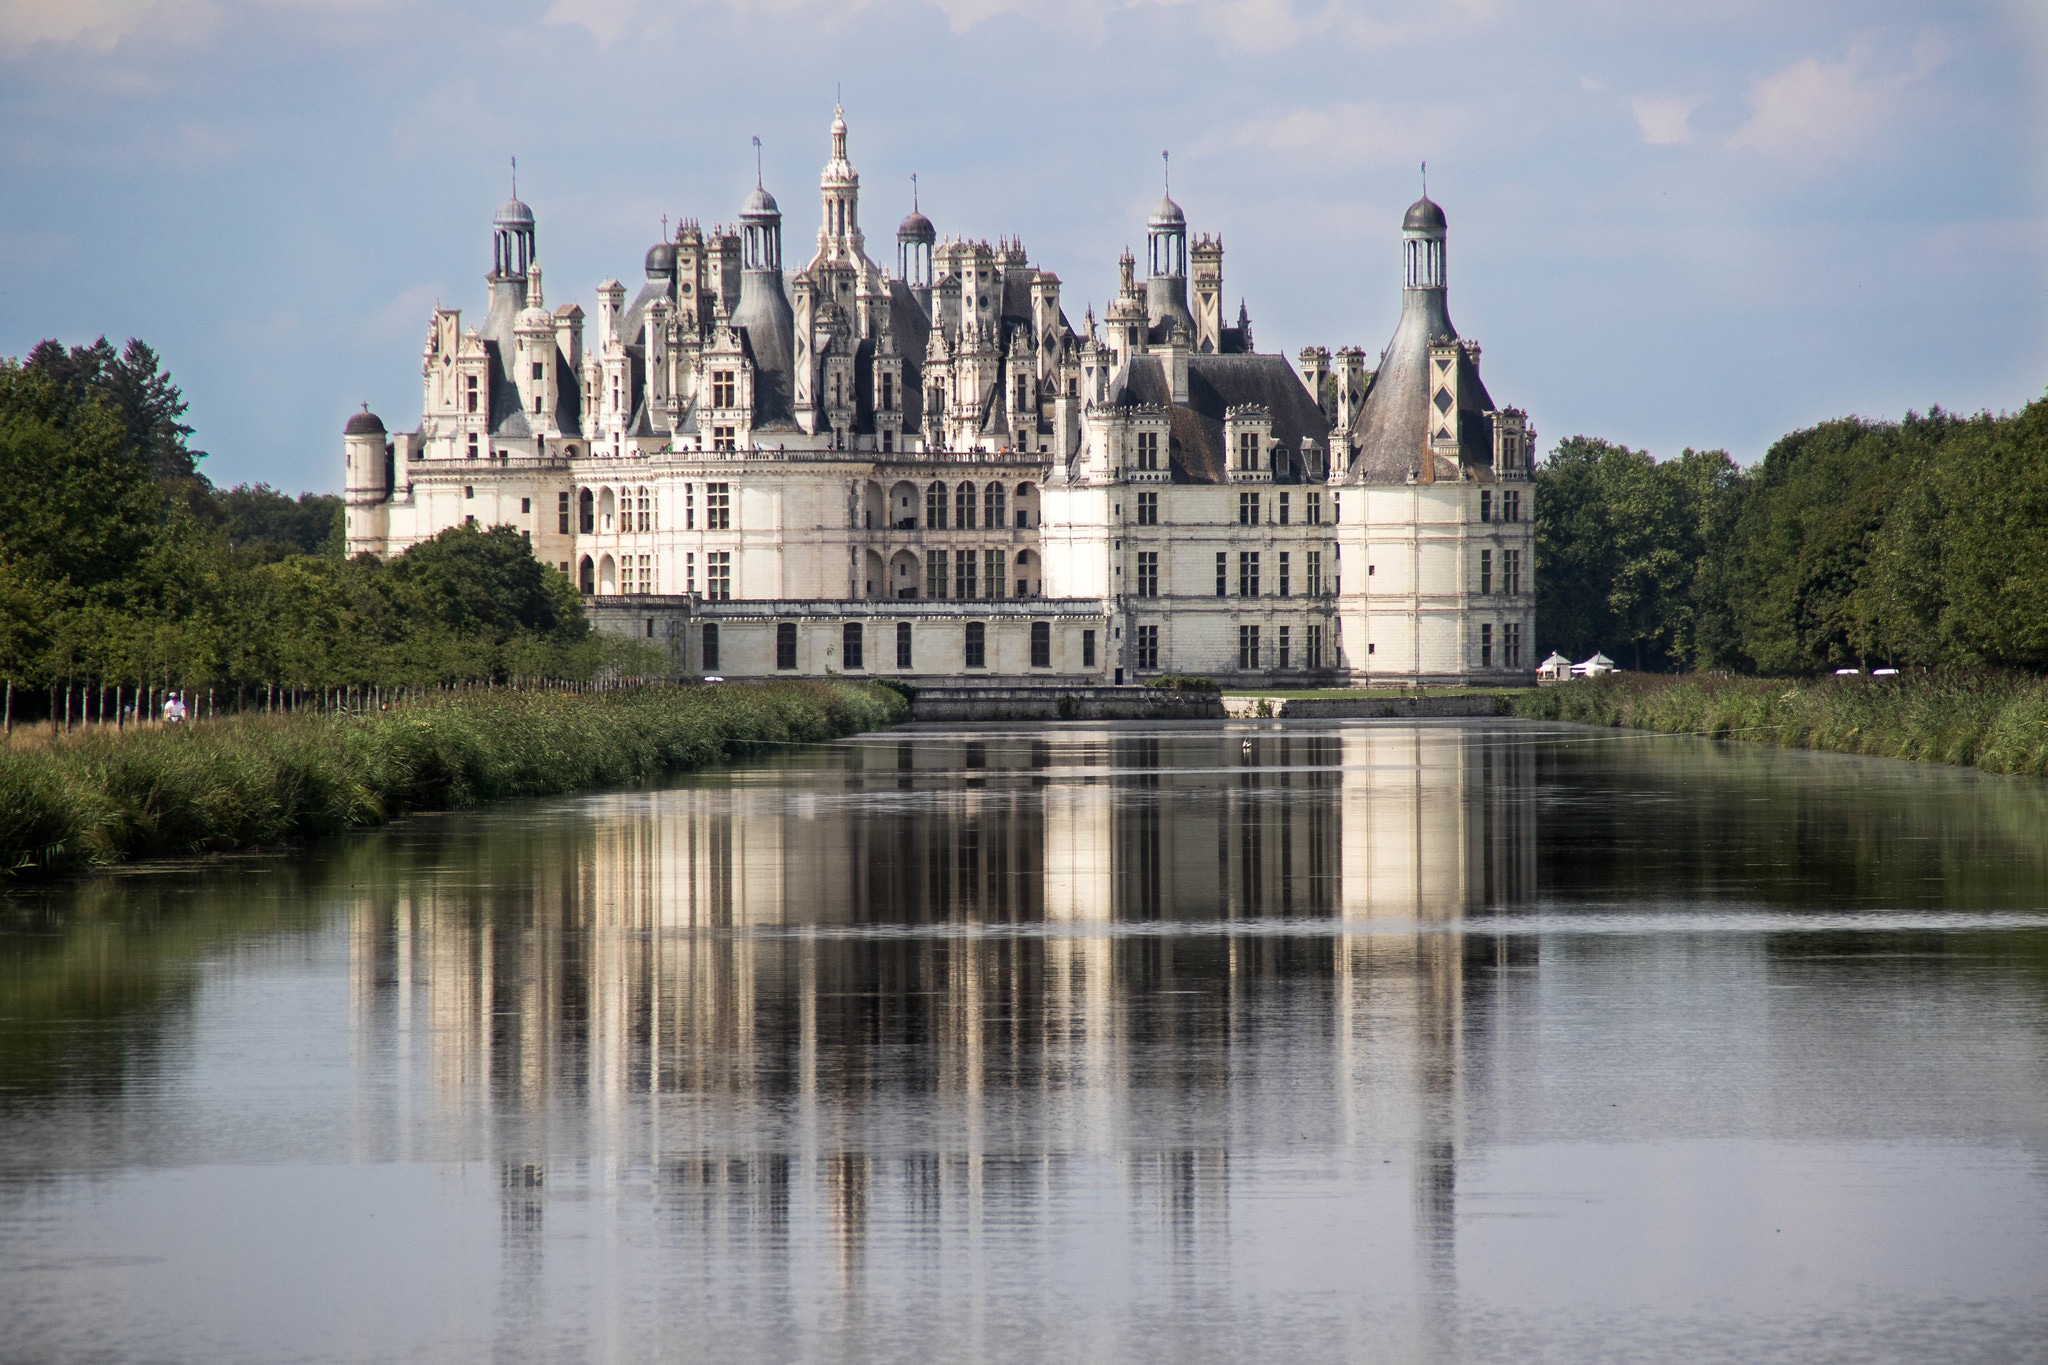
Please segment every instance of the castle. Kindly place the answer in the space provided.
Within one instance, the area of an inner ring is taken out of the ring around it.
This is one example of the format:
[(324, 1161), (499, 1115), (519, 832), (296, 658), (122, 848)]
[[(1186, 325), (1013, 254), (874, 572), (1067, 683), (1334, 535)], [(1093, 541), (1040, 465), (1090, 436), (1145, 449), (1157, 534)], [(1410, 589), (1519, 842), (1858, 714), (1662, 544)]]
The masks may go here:
[(1144, 279), (1126, 250), (1113, 300), (1072, 325), (1054, 272), (1031, 264), (1020, 241), (945, 239), (916, 207), (898, 226), (894, 271), (868, 257), (844, 115), (835, 111), (814, 255), (786, 270), (780, 206), (758, 182), (732, 228), (686, 221), (647, 253), (640, 289), (603, 281), (591, 343), (579, 305), (546, 306), (532, 211), (515, 197), (498, 211), (486, 317), (466, 327), (459, 309), (436, 308), (423, 350), (423, 414), (417, 431), (393, 433), (365, 409), (344, 429), (348, 550), (389, 556), (460, 523), (516, 526), (542, 561), (575, 579), (599, 628), (658, 641), (685, 675), (882, 674), (925, 680), (1123, 682), (1182, 672), (1243, 684), (1478, 682), (1528, 679), (1533, 621), (1532, 430), (1521, 410), (1495, 407), (1479, 375), (1479, 346), (1459, 338), (1446, 309), (1446, 218), (1426, 195), (1406, 212), (1401, 320), (1376, 366), (1357, 348), (1258, 353), (1244, 305), (1225, 323), (1221, 237), (1195, 236), (1169, 196), (1150, 215)]

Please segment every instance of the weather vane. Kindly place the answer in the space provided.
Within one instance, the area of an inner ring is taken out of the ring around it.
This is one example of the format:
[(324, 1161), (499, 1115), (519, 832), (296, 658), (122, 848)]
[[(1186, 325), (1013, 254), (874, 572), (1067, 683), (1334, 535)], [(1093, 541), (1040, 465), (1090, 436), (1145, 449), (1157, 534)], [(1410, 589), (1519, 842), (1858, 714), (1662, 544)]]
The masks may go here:
[(918, 194), (918, 178), (917, 173), (912, 172), (911, 177), (913, 184), (913, 212), (919, 211)]
[(1427, 198), (1427, 164), (1425, 159), (1421, 164), (1422, 187), (1423, 197)]
[(1170, 198), (1170, 152), (1162, 149), (1163, 180), (1166, 193)]
[(751, 140), (756, 153), (757, 167), (757, 188), (762, 188), (762, 167), (761, 140), (757, 134)]
[(517, 165), (516, 154), (511, 159), (512, 196), (515, 200), (517, 197)]

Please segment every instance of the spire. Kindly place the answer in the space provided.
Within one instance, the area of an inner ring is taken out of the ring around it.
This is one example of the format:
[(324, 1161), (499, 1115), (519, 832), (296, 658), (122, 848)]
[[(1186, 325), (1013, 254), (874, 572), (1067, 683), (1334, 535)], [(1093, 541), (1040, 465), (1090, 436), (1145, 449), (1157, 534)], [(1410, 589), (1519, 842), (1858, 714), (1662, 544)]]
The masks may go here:
[(517, 167), (516, 154), (510, 158), (511, 166), (511, 198), (515, 200), (518, 198), (517, 185)]
[(752, 144), (756, 154), (757, 168), (757, 189), (764, 188), (762, 166), (762, 149), (761, 138), (755, 134), (752, 138)]
[(835, 114), (831, 129), (833, 146), (833, 160), (845, 163), (847, 159), (846, 141), (847, 126), (843, 116), (843, 107), (835, 103)]
[(1162, 150), (1162, 160), (1163, 190), (1166, 197), (1170, 199), (1170, 151)]
[(918, 199), (918, 178), (917, 173), (913, 172), (911, 176), (913, 187), (913, 213), (921, 211)]

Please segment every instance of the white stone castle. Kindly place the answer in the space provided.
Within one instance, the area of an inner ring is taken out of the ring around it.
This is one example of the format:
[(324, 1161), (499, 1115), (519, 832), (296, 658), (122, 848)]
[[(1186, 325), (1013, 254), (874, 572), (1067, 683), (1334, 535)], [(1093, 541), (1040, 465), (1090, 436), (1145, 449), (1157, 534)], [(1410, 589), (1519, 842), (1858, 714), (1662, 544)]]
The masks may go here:
[(1459, 338), (1446, 310), (1446, 219), (1426, 195), (1406, 212), (1401, 320), (1375, 368), (1358, 348), (1302, 350), (1298, 374), (1283, 355), (1256, 352), (1245, 307), (1225, 324), (1220, 237), (1195, 237), (1170, 196), (1150, 216), (1145, 279), (1128, 251), (1105, 315), (1069, 323), (1057, 274), (1030, 264), (1020, 241), (945, 239), (915, 207), (899, 226), (894, 273), (867, 256), (844, 117), (835, 112), (814, 256), (785, 271), (778, 203), (757, 184), (733, 229), (686, 222), (646, 254), (644, 285), (599, 284), (595, 343), (586, 347), (582, 308), (545, 306), (532, 211), (515, 197), (498, 211), (487, 315), (479, 326), (437, 308), (424, 346), (424, 411), (417, 431), (393, 434), (365, 409), (345, 427), (348, 549), (390, 556), (462, 522), (518, 527), (542, 561), (575, 579), (599, 628), (658, 640), (689, 675), (878, 674), (928, 681), (1141, 682), (1163, 673), (1206, 674), (1235, 686), (1502, 681), (1532, 677), (1532, 432), (1522, 411), (1495, 407), (1479, 376), (1479, 346)]

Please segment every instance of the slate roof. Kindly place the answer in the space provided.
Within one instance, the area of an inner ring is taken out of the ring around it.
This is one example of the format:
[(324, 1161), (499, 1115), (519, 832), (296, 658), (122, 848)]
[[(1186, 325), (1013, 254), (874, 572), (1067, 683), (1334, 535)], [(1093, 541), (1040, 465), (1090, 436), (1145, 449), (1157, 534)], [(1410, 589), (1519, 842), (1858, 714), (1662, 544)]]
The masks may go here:
[[(1445, 289), (1410, 289), (1403, 292), (1402, 314), (1358, 418), (1355, 437), (1359, 447), (1347, 473), (1352, 481), (1404, 483), (1420, 470), (1429, 435), (1429, 349), (1432, 343), (1456, 339), (1458, 335), (1448, 316)], [(1468, 358), (1460, 354), (1460, 445), (1466, 460), (1490, 461), (1491, 423), (1483, 414), (1495, 406)], [(1460, 472), (1455, 462), (1439, 457), (1433, 477), (1456, 480)]]
[[(1278, 453), (1275, 482), (1301, 482), (1304, 472), (1299, 453), (1304, 440), (1326, 447), (1330, 424), (1283, 356), (1251, 354), (1247, 355), (1195, 355), (1190, 357), (1187, 402), (1170, 406), (1171, 469), (1176, 482), (1205, 483), (1228, 482), (1228, 454), (1224, 444), (1224, 418), (1228, 408), (1250, 404), (1263, 405), (1271, 416), (1271, 435)], [(1112, 379), (1111, 402), (1117, 406), (1170, 405), (1170, 387), (1162, 356), (1134, 356)]]

